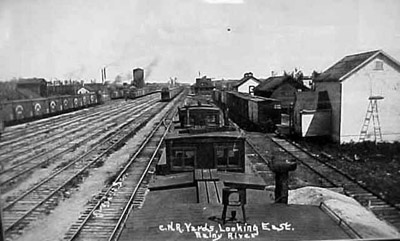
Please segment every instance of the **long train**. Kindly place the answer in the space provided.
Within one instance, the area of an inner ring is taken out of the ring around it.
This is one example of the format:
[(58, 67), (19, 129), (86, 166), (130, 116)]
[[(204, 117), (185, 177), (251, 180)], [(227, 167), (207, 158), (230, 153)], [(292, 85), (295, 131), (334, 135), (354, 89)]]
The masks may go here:
[(247, 129), (254, 130), (259, 130), (269, 132), (275, 131), (277, 125), (281, 123), (281, 108), (280, 101), (276, 99), (267, 98), (240, 93), (232, 91), (226, 91), (214, 90), (212, 97), (215, 103), (225, 110), (231, 118), (241, 126)]
[(97, 94), (93, 93), (88, 94), (74, 95), (56, 96), (54, 97), (31, 99), (10, 101), (0, 102), (0, 122), (4, 122), (0, 125), (7, 125), (15, 123), (19, 123), (48, 116), (55, 115), (95, 105), (100, 103), (100, 98)]
[(123, 88), (112, 90), (109, 91), (110, 97), (112, 99), (121, 99), (123, 98), (128, 99), (132, 99), (154, 93), (159, 92), (159, 91), (160, 90), (155, 87), (146, 87), (144, 88), (137, 89), (135, 88)]

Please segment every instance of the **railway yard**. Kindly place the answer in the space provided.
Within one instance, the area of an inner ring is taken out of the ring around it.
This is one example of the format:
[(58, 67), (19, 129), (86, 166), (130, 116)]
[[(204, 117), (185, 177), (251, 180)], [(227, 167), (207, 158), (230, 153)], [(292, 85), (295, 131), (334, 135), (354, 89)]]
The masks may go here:
[[(171, 177), (185, 181), (165, 188), (169, 175), (161, 175), (156, 171), (164, 156), (165, 142), (171, 132), (179, 130), (177, 108), (190, 101), (186, 89), (174, 98), (162, 102), (158, 92), (130, 100), (112, 100), (104, 104), (6, 128), (0, 142), (1, 178), (0, 182), (3, 224), (6, 240), (138, 240), (155, 239), (160, 233), (161, 225), (176, 213), (181, 213), (185, 218), (179, 219), (196, 224), (209, 224), (219, 219), (223, 198), (221, 193), (224, 184), (243, 175), (258, 178), (257, 190), (248, 189), (246, 206), (249, 226), (252, 222), (266, 219), (260, 208), (271, 208), (271, 220), (282, 221), (279, 216), (290, 219), (300, 228), (289, 234), (278, 235), (258, 232), (253, 238), (263, 240), (269, 237), (278, 240), (309, 239), (400, 238), (400, 196), (397, 192), (398, 179), (391, 178), (399, 174), (398, 160), (399, 154), (394, 151), (390, 154), (391, 172), (379, 166), (373, 173), (384, 173), (381, 179), (373, 178), (367, 174), (376, 167), (374, 162), (366, 162), (368, 153), (359, 154), (361, 160), (354, 156), (355, 152), (349, 147), (338, 154), (337, 149), (302, 141), (294, 142), (271, 133), (239, 131), (245, 140), (244, 145), (245, 171), (241, 173), (218, 171), (218, 177), (209, 179), (203, 187), (192, 172), (176, 173), (172, 170)], [(287, 182), (288, 192), (288, 206), (266, 206), (279, 202), (276, 191), (278, 170), (271, 168), (277, 163), (284, 163), (289, 161), (296, 163), (296, 169), (290, 171)], [(218, 236), (176, 235), (164, 231), (159, 239), (213, 239)], [(292, 215), (297, 210), (301, 213), (314, 213), (315, 217)], [(238, 148), (235, 141), (233, 154), (228, 154), (228, 162), (232, 160)], [(354, 218), (348, 210), (360, 210)], [(334, 198), (345, 201), (335, 205)], [(316, 225), (322, 230), (309, 230)], [(201, 168), (212, 173), (211, 167)], [(196, 138), (205, 138), (203, 132)], [(235, 123), (229, 122), (233, 127), (238, 128)], [(244, 213), (237, 216), (246, 219)], [(194, 171), (200, 167), (190, 166)], [(209, 219), (201, 220), (206, 214)]]

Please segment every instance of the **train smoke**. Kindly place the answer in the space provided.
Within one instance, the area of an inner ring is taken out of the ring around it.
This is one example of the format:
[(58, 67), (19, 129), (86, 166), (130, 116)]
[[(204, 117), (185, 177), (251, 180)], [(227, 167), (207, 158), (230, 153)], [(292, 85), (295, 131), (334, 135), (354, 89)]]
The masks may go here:
[(144, 80), (146, 80), (151, 76), (153, 69), (153, 68), (157, 66), (159, 60), (157, 56), (151, 63), (144, 68), (145, 73), (145, 77)]

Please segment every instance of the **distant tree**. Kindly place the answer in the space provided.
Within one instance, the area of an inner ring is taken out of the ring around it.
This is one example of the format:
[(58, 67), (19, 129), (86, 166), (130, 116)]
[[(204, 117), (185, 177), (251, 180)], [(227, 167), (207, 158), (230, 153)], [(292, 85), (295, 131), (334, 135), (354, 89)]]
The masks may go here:
[(319, 76), (321, 73), (318, 72), (314, 70), (311, 75), (312, 79), (313, 79)]

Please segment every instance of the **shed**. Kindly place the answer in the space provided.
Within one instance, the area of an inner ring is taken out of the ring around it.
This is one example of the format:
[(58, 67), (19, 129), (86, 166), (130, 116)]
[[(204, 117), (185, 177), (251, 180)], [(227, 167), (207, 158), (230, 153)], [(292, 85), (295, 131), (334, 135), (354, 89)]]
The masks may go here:
[(351, 142), (356, 142), (364, 140), (393, 142), (394, 141), (400, 141), (400, 108), (397, 103), (400, 103), (400, 63), (382, 50), (375, 50), (346, 56), (330, 67), (314, 79), (315, 91), (327, 91), (332, 107), (331, 134), (334, 141), (342, 143)]
[(37, 96), (42, 97), (46, 97), (47, 95), (47, 83), (45, 79), (41, 78), (29, 78), (25, 79), (19, 79), (16, 85), (17, 90), (21, 90), (24, 91), (24, 89), (30, 91), (28, 92), (34, 93), (35, 96), (31, 97), (33, 98)]
[(328, 95), (327, 91), (320, 92), (310, 91), (308, 92), (300, 92), (296, 93), (296, 99), (293, 112), (293, 124), (294, 130), (296, 134), (302, 137), (329, 136), (331, 135), (331, 106)]

